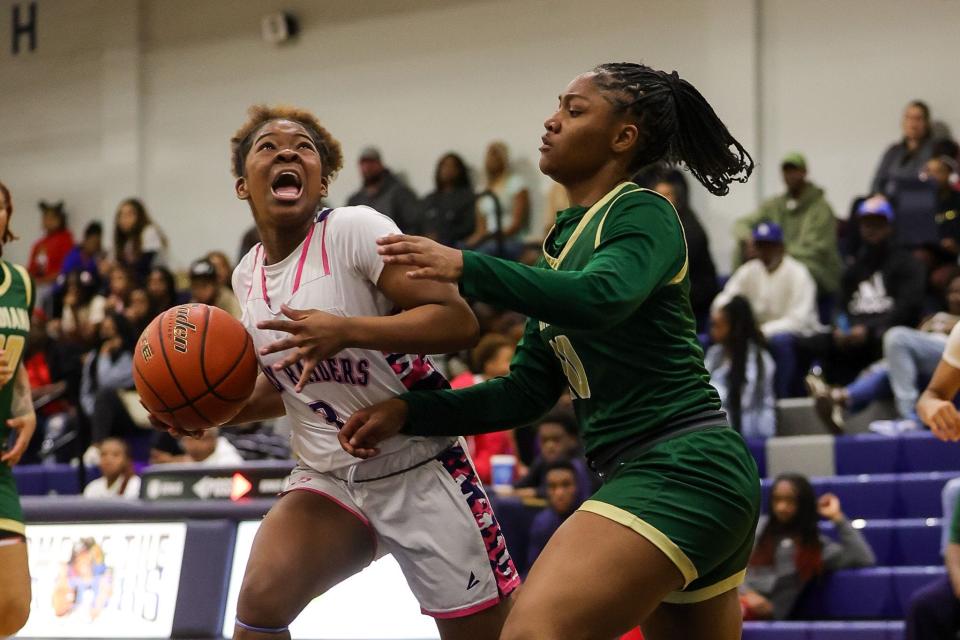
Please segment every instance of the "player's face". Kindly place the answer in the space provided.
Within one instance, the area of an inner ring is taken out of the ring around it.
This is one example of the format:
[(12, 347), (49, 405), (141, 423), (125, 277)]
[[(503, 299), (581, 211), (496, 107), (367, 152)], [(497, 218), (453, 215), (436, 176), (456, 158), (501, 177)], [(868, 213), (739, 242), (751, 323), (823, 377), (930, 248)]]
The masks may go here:
[(771, 499), (771, 512), (778, 521), (785, 524), (792, 522), (797, 512), (797, 491), (791, 482), (785, 481), (781, 481), (776, 484), (773, 489)]
[(245, 160), (245, 175), (236, 181), (237, 196), (249, 202), (258, 223), (276, 227), (299, 226), (316, 212), (322, 199), (326, 194), (327, 187), (319, 151), (304, 127), (298, 123), (287, 120), (273, 120), (263, 125), (253, 136), (253, 142)]
[(547, 498), (551, 508), (557, 513), (566, 514), (573, 510), (577, 490), (575, 474), (568, 469), (553, 469), (546, 474), (546, 486)]
[(583, 181), (594, 175), (601, 167), (619, 155), (632, 153), (636, 142), (637, 128), (616, 112), (610, 100), (601, 93), (594, 81), (595, 74), (589, 73), (576, 77), (560, 96), (558, 108), (544, 123), (546, 132), (542, 139), (539, 167), (544, 174), (565, 185)]

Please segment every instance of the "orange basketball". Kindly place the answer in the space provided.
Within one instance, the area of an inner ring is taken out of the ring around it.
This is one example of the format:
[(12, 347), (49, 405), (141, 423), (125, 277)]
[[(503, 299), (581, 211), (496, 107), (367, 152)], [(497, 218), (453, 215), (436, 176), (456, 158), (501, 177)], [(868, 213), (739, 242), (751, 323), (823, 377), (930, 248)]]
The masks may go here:
[(191, 303), (174, 307), (158, 315), (143, 332), (137, 343), (134, 355), (134, 381), (143, 403), (150, 412), (165, 423), (189, 430), (222, 424), (237, 415), (253, 391), (258, 371), (258, 365), (252, 341), (242, 324), (221, 309), (203, 304)]

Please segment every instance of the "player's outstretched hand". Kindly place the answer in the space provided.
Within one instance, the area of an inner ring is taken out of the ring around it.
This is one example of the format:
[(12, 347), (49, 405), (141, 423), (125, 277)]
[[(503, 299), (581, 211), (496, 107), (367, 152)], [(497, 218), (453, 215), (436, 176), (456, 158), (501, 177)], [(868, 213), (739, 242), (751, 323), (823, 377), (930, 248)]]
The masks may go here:
[(290, 350), (289, 354), (273, 365), (273, 369), (279, 371), (298, 362), (302, 363), (303, 369), (295, 390), (300, 392), (307, 383), (311, 373), (317, 366), (320, 361), (331, 357), (346, 347), (347, 322), (345, 318), (317, 310), (299, 310), (281, 304), (281, 311), (289, 320), (281, 319), (262, 321), (257, 324), (258, 329), (280, 331), (291, 334), (287, 337), (276, 341), (259, 350), (261, 355)]
[(378, 253), (383, 256), (384, 263), (418, 267), (407, 272), (407, 277), (414, 279), (427, 279), (455, 283), (459, 281), (463, 273), (463, 254), (460, 250), (447, 247), (425, 237), (403, 235), (399, 234), (386, 236), (377, 239)]
[(17, 464), (26, 450), (36, 428), (36, 415), (33, 412), (6, 420), (8, 427), (17, 431), (17, 435), (14, 444), (11, 448), (0, 455), (0, 463), (4, 463), (11, 467)]
[(337, 436), (344, 450), (356, 457), (363, 459), (373, 457), (379, 453), (377, 446), (382, 441), (399, 433), (406, 422), (408, 411), (407, 403), (397, 398), (393, 398), (355, 412), (348, 420)]

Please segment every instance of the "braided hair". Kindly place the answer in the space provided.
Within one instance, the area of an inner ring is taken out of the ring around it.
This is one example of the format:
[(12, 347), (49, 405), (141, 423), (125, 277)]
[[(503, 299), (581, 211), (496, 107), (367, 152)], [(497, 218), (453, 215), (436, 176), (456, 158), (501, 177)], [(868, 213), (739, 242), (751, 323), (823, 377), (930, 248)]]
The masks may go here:
[(664, 161), (684, 164), (699, 182), (715, 195), (727, 195), (730, 182), (746, 182), (755, 167), (752, 157), (730, 133), (711, 106), (694, 86), (679, 77), (676, 70), (669, 74), (640, 64), (623, 62), (602, 64), (593, 69), (595, 84), (616, 109), (635, 117), (640, 130), (640, 143), (629, 167), (632, 173), (654, 163)]

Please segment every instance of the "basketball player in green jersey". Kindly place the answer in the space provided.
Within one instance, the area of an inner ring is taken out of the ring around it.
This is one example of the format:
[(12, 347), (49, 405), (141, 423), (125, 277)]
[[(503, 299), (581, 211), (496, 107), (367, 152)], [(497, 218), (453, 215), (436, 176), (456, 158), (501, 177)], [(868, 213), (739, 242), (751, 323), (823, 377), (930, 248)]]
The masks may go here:
[[(36, 418), (32, 404), (29, 380), (22, 362), (22, 357), (29, 329), (33, 302), (33, 285), (24, 267), (0, 259), (0, 637), (12, 636), (25, 625), (29, 612), (31, 591), (23, 517), (11, 468), (20, 460), (35, 430)], [(0, 248), (15, 237), (8, 228), (13, 208), (9, 190), (0, 182)]]
[(714, 195), (726, 195), (731, 181), (746, 181), (754, 163), (695, 87), (677, 76), (636, 64), (604, 64), (574, 79), (560, 97), (559, 109), (545, 121), (540, 170), (565, 187), (572, 206), (558, 213), (538, 265), (530, 267), (475, 253), (447, 248), (421, 237), (393, 236), (378, 240), (385, 263), (418, 266), (408, 276), (460, 283), (463, 295), (530, 316), (509, 375), (458, 391), (408, 393), (356, 413), (339, 433), (342, 446), (358, 457), (377, 455), (376, 444), (392, 434), (471, 434), (528, 424), (550, 408), (567, 385), (572, 393), (591, 466), (601, 474), (605, 484), (557, 531), (532, 569), (505, 626), (501, 639), (611, 638), (640, 624), (648, 640), (685, 639), (733, 640), (740, 637), (741, 615), (737, 593), (752, 547), (760, 500), (758, 472), (741, 436), (729, 426), (703, 364), (690, 304), (685, 239), (677, 214), (666, 199), (629, 181), (638, 168), (660, 161), (682, 162)]

